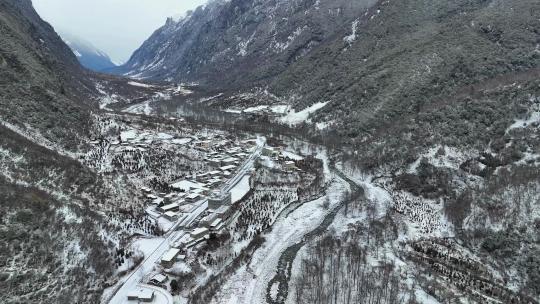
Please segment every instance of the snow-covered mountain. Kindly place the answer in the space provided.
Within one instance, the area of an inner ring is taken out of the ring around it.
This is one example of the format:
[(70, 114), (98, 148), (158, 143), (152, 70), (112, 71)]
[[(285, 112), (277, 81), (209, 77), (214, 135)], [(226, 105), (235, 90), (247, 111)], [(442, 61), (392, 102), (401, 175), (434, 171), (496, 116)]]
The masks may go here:
[(64, 31), (60, 31), (60, 35), (64, 41), (71, 49), (76, 56), (80, 63), (85, 67), (91, 70), (99, 72), (112, 68), (117, 66), (115, 65), (107, 54), (93, 45), (92, 43), (74, 35)]
[(197, 81), (230, 87), (267, 79), (277, 74), (338, 33), (346, 34), (350, 29), (350, 23), (359, 15), (375, 4), (375, 0), (350, 1), (346, 0), (275, 0), (221, 1), (216, 0), (202, 6), (178, 19), (169, 18), (164, 26), (159, 29), (137, 50), (126, 64), (118, 68), (114, 72), (137, 78), (149, 78), (161, 80), (188, 81)]

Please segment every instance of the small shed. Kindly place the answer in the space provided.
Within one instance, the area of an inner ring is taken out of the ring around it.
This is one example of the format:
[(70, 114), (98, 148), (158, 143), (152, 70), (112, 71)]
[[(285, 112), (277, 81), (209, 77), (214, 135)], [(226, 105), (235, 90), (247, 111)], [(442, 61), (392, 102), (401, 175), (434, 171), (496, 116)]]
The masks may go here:
[(148, 282), (153, 285), (160, 286), (164, 284), (168, 279), (169, 278), (165, 275), (163, 274), (157, 274), (152, 277), (152, 279)]

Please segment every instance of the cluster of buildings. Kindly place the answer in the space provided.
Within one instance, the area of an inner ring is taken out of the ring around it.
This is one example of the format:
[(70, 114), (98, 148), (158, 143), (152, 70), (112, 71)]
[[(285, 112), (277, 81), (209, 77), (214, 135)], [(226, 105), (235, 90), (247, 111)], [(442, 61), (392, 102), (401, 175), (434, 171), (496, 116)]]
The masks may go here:
[[(191, 142), (194, 148), (204, 153), (205, 169), (189, 177), (170, 184), (170, 192), (155, 194), (150, 188), (144, 187), (140, 188), (151, 205), (146, 210), (153, 217), (166, 220), (172, 223), (179, 223), (179, 227), (184, 228), (184, 232), (171, 243), (171, 247), (161, 258), (161, 265), (165, 268), (172, 268), (176, 263), (185, 261), (187, 251), (209, 239), (211, 234), (219, 234), (226, 226), (231, 214), (232, 196), (230, 191), (225, 191), (224, 185), (237, 175), (243, 176), (240, 168), (251, 154), (256, 146), (256, 140), (249, 140), (224, 143), (218, 140), (216, 144), (206, 139)], [(149, 283), (160, 286), (164, 280), (160, 276), (159, 280), (153, 278)], [(196, 222), (191, 221), (195, 217), (197, 218)]]
[(278, 163), (283, 170), (289, 171), (300, 170), (296, 166), (295, 159), (297, 160), (304, 159), (301, 157), (284, 151), (282, 147), (272, 147), (268, 146), (264, 147), (262, 152), (263, 156), (270, 158)]
[(221, 192), (217, 191), (212, 193), (207, 200), (208, 207), (198, 222), (198, 224), (180, 237), (175, 241), (167, 253), (161, 258), (161, 265), (166, 268), (170, 268), (177, 262), (181, 262), (185, 261), (187, 251), (208, 240), (211, 234), (219, 235), (226, 226), (232, 214), (232, 201), (230, 192)]
[[(152, 193), (151, 189), (147, 188), (141, 189), (153, 207), (151, 209), (156, 217), (162, 217), (172, 222), (176, 221), (200, 208), (202, 203), (208, 200), (211, 209), (214, 204), (213, 202), (217, 201), (216, 197), (221, 197), (220, 192), (223, 186), (224, 182), (233, 177), (240, 166), (246, 159), (254, 146), (254, 140), (241, 141), (237, 146), (229, 147), (222, 145), (211, 147), (212, 151), (205, 154), (204, 160), (207, 165), (207, 170), (195, 174), (188, 179), (179, 180), (170, 185), (171, 192), (167, 193), (162, 193), (158, 196)], [(199, 141), (194, 143), (199, 148), (207, 149), (206, 146), (207, 141)]]
[[(161, 261), (162, 266), (166, 268), (172, 267), (177, 262), (185, 261), (187, 251), (204, 242), (209, 239), (211, 234), (219, 235), (222, 231), (230, 222), (234, 211), (230, 192), (223, 192), (218, 190), (208, 191), (208, 188), (204, 188), (204, 194), (206, 197), (207, 209), (198, 221), (196, 226), (188, 232), (179, 237), (168, 252), (164, 255)], [(264, 147), (262, 154), (270, 158), (279, 163), (284, 170), (299, 170), (295, 165), (295, 160), (299, 160), (302, 157), (285, 152), (278, 148)], [(217, 172), (226, 172), (229, 166), (236, 166), (234, 162), (229, 165), (216, 162), (215, 167)], [(212, 178), (213, 172), (211, 171), (198, 176), (198, 182), (203, 183), (204, 181)], [(221, 160), (227, 160), (227, 157), (221, 157)]]
[[(223, 141), (214, 142), (210, 139), (199, 139), (191, 142), (193, 148), (203, 152), (205, 165), (200, 172), (171, 184), (169, 193), (154, 194), (151, 188), (140, 188), (150, 203), (147, 212), (160, 220), (164, 219), (171, 223), (176, 223), (175, 227), (182, 227), (170, 241), (170, 248), (161, 256), (160, 263), (163, 269), (163, 273), (154, 274), (150, 279), (146, 278), (148, 284), (164, 287), (169, 278), (165, 274), (173, 268), (185, 267), (189, 270), (187, 258), (202, 244), (211, 238), (220, 235), (230, 223), (236, 209), (230, 189), (225, 185), (240, 184), (238, 178), (243, 178), (247, 172), (242, 172), (244, 163), (250, 156), (256, 146), (256, 140), (223, 143)], [(267, 147), (262, 148), (262, 155), (273, 163), (277, 163), (282, 170), (292, 171), (297, 170), (296, 163), (301, 157), (284, 151), (279, 147)], [(130, 297), (141, 302), (152, 301), (153, 295), (143, 289), (132, 293)], [(243, 187), (249, 191), (250, 186)], [(239, 202), (237, 193), (235, 200)]]

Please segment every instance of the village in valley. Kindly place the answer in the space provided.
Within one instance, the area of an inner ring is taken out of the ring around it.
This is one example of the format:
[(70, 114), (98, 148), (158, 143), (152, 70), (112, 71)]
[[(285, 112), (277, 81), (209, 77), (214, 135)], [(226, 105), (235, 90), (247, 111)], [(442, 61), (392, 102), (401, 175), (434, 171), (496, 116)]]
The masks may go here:
[(110, 297), (111, 303), (172, 303), (172, 295), (196, 287), (198, 280), (208, 280), (213, 272), (229, 263), (245, 249), (253, 239), (272, 223), (280, 212), (292, 202), (298, 201), (298, 190), (315, 180), (316, 175), (305, 172), (300, 168), (307, 165), (304, 157), (285, 151), (285, 146), (275, 142), (272, 147), (264, 137), (248, 134), (232, 135), (228, 132), (191, 126), (178, 118), (152, 124), (140, 121), (136, 116), (118, 116), (112, 115), (107, 118), (101, 117), (93, 146), (82, 159), (90, 166), (112, 177), (120, 173), (136, 186), (139, 201), (128, 209), (123, 206), (118, 206), (127, 215), (123, 218), (111, 218), (111, 222), (115, 223), (124, 230), (124, 238), (113, 240), (117, 245), (118, 282), (113, 282), (104, 297)]

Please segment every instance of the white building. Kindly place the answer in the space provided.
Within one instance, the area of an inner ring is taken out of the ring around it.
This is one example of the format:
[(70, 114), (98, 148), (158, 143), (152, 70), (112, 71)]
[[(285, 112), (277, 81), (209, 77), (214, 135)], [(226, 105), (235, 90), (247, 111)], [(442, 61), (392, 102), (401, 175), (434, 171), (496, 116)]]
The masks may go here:
[(172, 204), (165, 205), (157, 208), (158, 210), (159, 211), (164, 213), (168, 212), (177, 211), (179, 209), (179, 205), (176, 203), (170, 203)]
[(213, 231), (219, 231), (224, 227), (224, 223), (223, 222), (220, 218), (216, 218), (210, 225), (210, 229)]
[(215, 191), (208, 199), (208, 205), (209, 209), (217, 209), (222, 206), (225, 205), (230, 205), (232, 201), (232, 196), (230, 192), (224, 193), (222, 193), (218, 191)]
[(148, 282), (153, 285), (160, 286), (164, 284), (168, 279), (168, 278), (166, 275), (162, 274), (156, 274), (156, 275), (152, 277), (152, 279)]
[(195, 193), (190, 193), (192, 194), (187, 195), (185, 199), (186, 201), (191, 203), (192, 202), (196, 202), (196, 201), (201, 199), (201, 196), (199, 194)]
[(209, 229), (204, 227), (200, 228), (197, 228), (193, 230), (190, 234), (193, 239), (199, 239), (205, 237), (208, 233), (209, 235)]
[(173, 266), (176, 261), (176, 259), (180, 252), (180, 249), (172, 248), (168, 250), (168, 252), (163, 255), (161, 260), (161, 264), (165, 267), (169, 268)]
[(127, 298), (128, 300), (133, 301), (146, 302), (148, 303), (153, 301), (154, 297), (154, 291), (147, 289), (138, 289), (128, 293)]
[(174, 221), (178, 218), (179, 214), (175, 212), (170, 211), (163, 213), (163, 217), (170, 221)]

